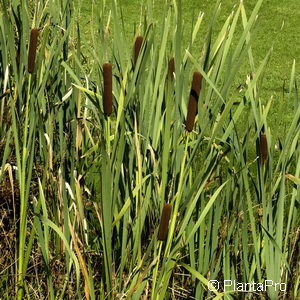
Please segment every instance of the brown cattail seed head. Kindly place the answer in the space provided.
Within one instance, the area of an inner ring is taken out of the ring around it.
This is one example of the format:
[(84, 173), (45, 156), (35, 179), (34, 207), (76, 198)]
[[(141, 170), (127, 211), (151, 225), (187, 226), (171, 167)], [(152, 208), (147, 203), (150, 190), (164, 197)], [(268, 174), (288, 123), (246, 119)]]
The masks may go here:
[(172, 209), (172, 206), (169, 204), (165, 204), (163, 208), (163, 209), (160, 222), (158, 234), (158, 240), (165, 241), (167, 237), (168, 233), (169, 222)]
[(103, 64), (103, 80), (104, 84), (103, 99), (104, 113), (109, 116), (112, 112), (112, 64), (108, 63), (104, 63), (106, 64)]
[(168, 64), (168, 71), (170, 78), (173, 78), (173, 73), (175, 73), (175, 61), (174, 57), (171, 57)]
[(28, 71), (29, 73), (33, 73), (35, 65), (36, 53), (38, 42), (39, 33), (39, 29), (38, 28), (34, 28), (31, 30), (29, 46), (28, 59)]
[(260, 134), (259, 146), (260, 152), (260, 161), (261, 165), (264, 165), (268, 157), (268, 149), (267, 138), (265, 134), (261, 133)]
[(189, 102), (188, 106), (186, 122), (186, 130), (190, 132), (192, 131), (194, 125), (194, 121), (198, 111), (198, 98), (200, 93), (201, 87), (202, 76), (200, 72), (194, 72), (190, 94)]
[(135, 41), (134, 50), (134, 62), (136, 63), (141, 49), (143, 41), (143, 37), (141, 36), (137, 36)]

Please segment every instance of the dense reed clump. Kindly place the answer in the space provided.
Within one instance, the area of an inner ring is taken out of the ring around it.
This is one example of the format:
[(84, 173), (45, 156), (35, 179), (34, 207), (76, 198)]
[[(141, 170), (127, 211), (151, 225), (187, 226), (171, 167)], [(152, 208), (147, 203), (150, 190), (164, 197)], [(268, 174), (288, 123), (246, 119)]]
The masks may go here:
[[(144, 20), (137, 31), (143, 34), (129, 43), (122, 23), (121, 0), (103, 1), (103, 9), (96, 10), (97, 17), (92, 19), (99, 30), (92, 30), (87, 38), (71, 12), (78, 7), (70, 0), (48, 2), (43, 0), (36, 9), (28, 11), (26, 4), (35, 2), (25, 0), (12, 0), (14, 12), (14, 16), (8, 6), (0, 15), (0, 80), (2, 87), (0, 95), (0, 233), (0, 298), (7, 299), (91, 299), (223, 299), (297, 299), (300, 282), (299, 257), (295, 246), (299, 239), (299, 219), (300, 159), (299, 142), (300, 106), (290, 110), (294, 116), (278, 151), (271, 142), (276, 140), (268, 112), (261, 103), (261, 82), (269, 55), (258, 65), (251, 51), (252, 31), (262, 0), (257, 0), (253, 14), (247, 13), (241, 0), (225, 23), (220, 34), (212, 34), (219, 9), (217, 5), (211, 22), (205, 40), (199, 37), (202, 15), (197, 19), (191, 35), (185, 35), (181, 0), (161, 1), (162, 22), (157, 21), (152, 1), (141, 1)], [(232, 290), (224, 291), (224, 284), (217, 290), (209, 290), (208, 280), (226, 280), (287, 282), (287, 294), (272, 290), (242, 293)], [(45, 28), (28, 43), (31, 60), (32, 77), (15, 64), (16, 43), (11, 34), (18, 28), (22, 64), (27, 64), (27, 42), (30, 28)], [(241, 67), (249, 64), (255, 76), (250, 84), (245, 84), (243, 94), (235, 90)], [(291, 78), (289, 95), (299, 101), (294, 68)], [(268, 124), (268, 131), (262, 128), (260, 124)], [(197, 134), (187, 134), (195, 127)], [(113, 35), (103, 34), (104, 28)], [(1, 227), (2, 218), (6, 225)]]
[(112, 64), (110, 63), (107, 63), (103, 64), (103, 87), (104, 85), (103, 94), (103, 103), (104, 111), (105, 115), (110, 116), (112, 112)]
[(259, 156), (261, 165), (264, 165), (268, 157), (268, 146), (266, 134), (262, 133), (260, 133), (259, 140)]
[(200, 72), (194, 72), (193, 77), (192, 84), (190, 92), (190, 96), (188, 106), (186, 121), (186, 130), (190, 133), (193, 129), (195, 118), (198, 112), (198, 100), (201, 88), (201, 86), (202, 76)]
[(163, 241), (165, 241), (167, 237), (168, 233), (169, 222), (171, 214), (172, 209), (172, 205), (168, 204), (165, 204), (162, 212), (160, 222), (158, 234), (158, 240)]
[(134, 47), (134, 63), (138, 62), (137, 61), (142, 47), (143, 41), (144, 40), (142, 36), (137, 36), (135, 40)]
[(30, 37), (29, 45), (28, 58), (28, 71), (29, 73), (33, 73), (34, 72), (36, 56), (37, 49), (38, 43), (39, 34), (39, 30), (38, 28), (34, 28), (31, 30)]

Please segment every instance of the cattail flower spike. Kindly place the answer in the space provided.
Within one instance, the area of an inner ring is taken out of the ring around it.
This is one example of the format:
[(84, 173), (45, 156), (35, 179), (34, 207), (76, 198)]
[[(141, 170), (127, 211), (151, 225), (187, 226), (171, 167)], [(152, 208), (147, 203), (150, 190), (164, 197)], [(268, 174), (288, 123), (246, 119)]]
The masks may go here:
[(29, 46), (28, 59), (28, 71), (29, 73), (33, 73), (34, 72), (36, 56), (37, 48), (38, 44), (39, 30), (38, 28), (34, 28), (31, 30)]
[(163, 241), (164, 241), (167, 239), (169, 223), (170, 218), (172, 209), (172, 205), (168, 204), (165, 204), (162, 212), (161, 217), (158, 234), (158, 240)]
[(112, 112), (112, 64), (108, 63), (104, 63), (106, 64), (103, 64), (103, 84), (104, 88), (103, 93), (103, 103), (104, 111), (105, 115), (110, 116)]

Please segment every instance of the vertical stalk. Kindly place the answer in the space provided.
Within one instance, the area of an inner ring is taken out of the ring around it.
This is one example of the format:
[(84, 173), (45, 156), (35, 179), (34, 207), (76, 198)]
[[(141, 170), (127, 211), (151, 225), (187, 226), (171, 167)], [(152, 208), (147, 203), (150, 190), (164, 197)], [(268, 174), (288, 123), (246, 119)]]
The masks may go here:
[[(19, 238), (18, 268), (18, 286), (17, 299), (20, 300), (23, 298), (24, 288), (24, 280), (26, 271), (24, 262), (26, 254), (26, 242), (27, 222), (27, 215), (28, 197), (29, 193), (26, 191), (31, 187), (26, 185), (27, 172), (32, 172), (28, 170), (31, 166), (27, 166), (27, 162), (29, 142), (32, 137), (28, 137), (29, 117), (30, 96), (32, 76), (29, 74), (28, 88), (27, 93), (27, 97), (25, 107), (25, 116), (23, 136), (22, 153), (22, 158), (20, 158), (21, 154), (20, 149), (18, 151), (16, 148), (16, 153), (19, 158), (17, 160), (19, 187), (20, 185), (20, 215)], [(15, 143), (16, 144), (18, 143), (17, 126), (15, 116), (15, 108), (14, 104), (12, 108), (13, 122), (13, 127)], [(17, 92), (16, 90), (14, 102), (17, 98)], [(29, 132), (34, 135), (34, 129)], [(32, 143), (35, 141), (31, 141)]]

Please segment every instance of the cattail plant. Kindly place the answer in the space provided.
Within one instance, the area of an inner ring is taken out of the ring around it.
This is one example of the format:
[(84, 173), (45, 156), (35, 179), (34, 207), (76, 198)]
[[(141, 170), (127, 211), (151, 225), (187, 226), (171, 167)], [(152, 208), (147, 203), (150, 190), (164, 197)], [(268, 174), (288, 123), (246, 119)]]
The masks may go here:
[(264, 165), (268, 157), (268, 146), (266, 134), (262, 133), (260, 133), (259, 140), (259, 153), (260, 161), (261, 165)]
[(103, 80), (104, 84), (103, 99), (104, 112), (107, 116), (111, 115), (112, 111), (112, 64), (108, 63), (104, 63), (106, 64), (103, 64)]
[(143, 37), (141, 36), (137, 36), (135, 40), (134, 49), (134, 62), (136, 63), (141, 49), (143, 42)]
[(168, 64), (168, 73), (170, 78), (173, 78), (173, 73), (175, 73), (175, 61), (174, 57), (171, 57)]
[(31, 30), (29, 46), (28, 59), (28, 71), (29, 73), (33, 73), (35, 65), (36, 53), (38, 42), (39, 33), (39, 29), (38, 28), (34, 28)]
[(158, 240), (163, 241), (165, 241), (167, 237), (168, 233), (169, 222), (172, 209), (172, 205), (168, 204), (165, 204), (162, 212), (160, 223), (158, 234)]
[(193, 77), (188, 107), (187, 113), (186, 124), (186, 130), (189, 132), (193, 131), (192, 130), (194, 125), (194, 121), (198, 111), (198, 99), (201, 87), (202, 76), (200, 72), (194, 72)]

